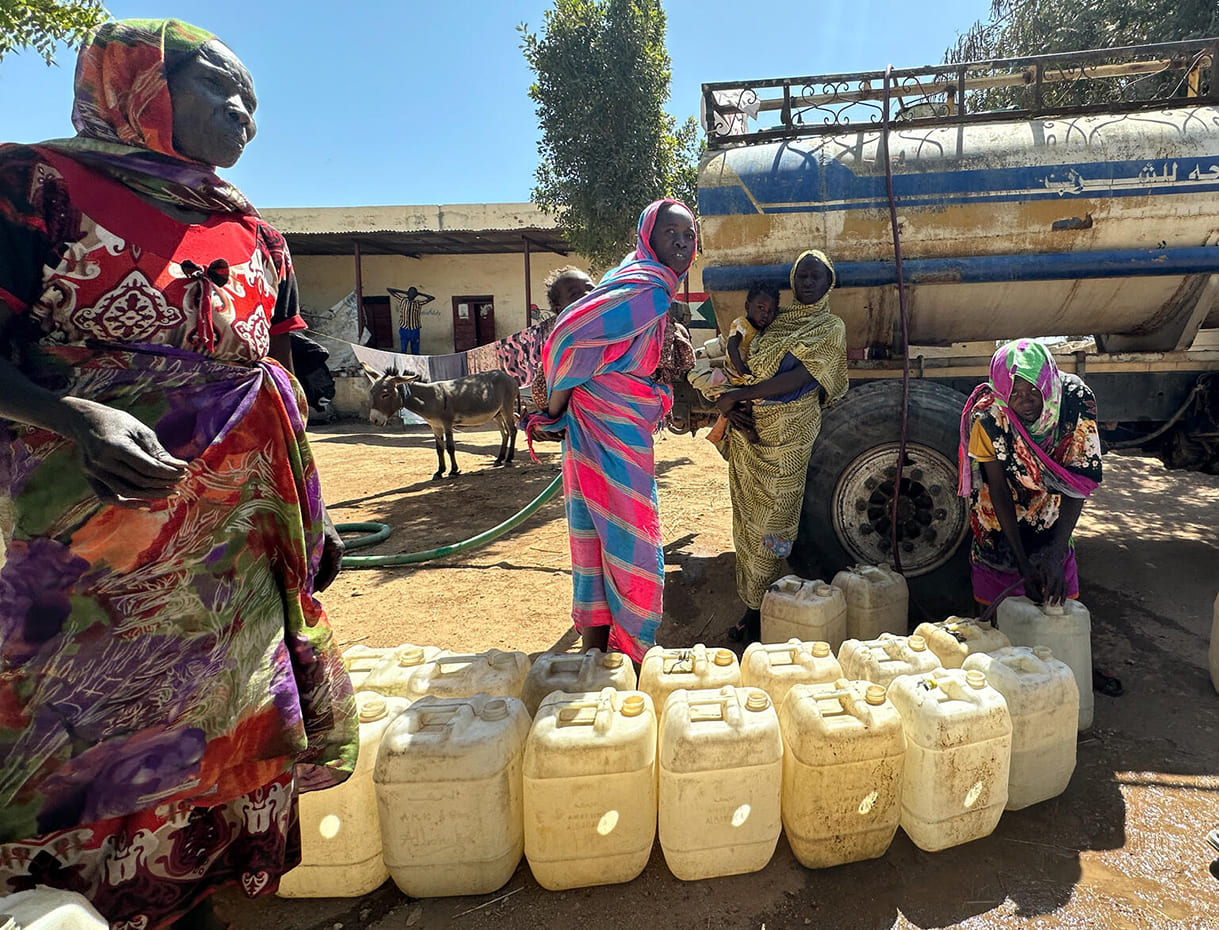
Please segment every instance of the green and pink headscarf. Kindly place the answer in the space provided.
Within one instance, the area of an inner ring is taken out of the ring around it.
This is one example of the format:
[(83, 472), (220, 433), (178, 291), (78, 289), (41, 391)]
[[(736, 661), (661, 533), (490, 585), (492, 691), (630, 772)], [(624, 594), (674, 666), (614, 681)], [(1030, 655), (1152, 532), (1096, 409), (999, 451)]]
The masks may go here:
[[(1020, 339), (1001, 346), (992, 356), (989, 381), (978, 386), (965, 404), (961, 421), (961, 444), (959, 450), (959, 494), (968, 498), (972, 489), (972, 465), (968, 453), (969, 441), (974, 415), (981, 406), (995, 406), (1002, 410), (1013, 429), (1026, 443), (1045, 471), (1055, 490), (1073, 497), (1086, 498), (1097, 485), (1095, 481), (1070, 471), (1052, 458), (1049, 452), (1055, 445), (1062, 407), (1063, 377), (1049, 350), (1043, 343), (1030, 339)], [(1026, 426), (1008, 404), (1017, 377), (1039, 389), (1043, 402), (1042, 411), (1037, 421)]]

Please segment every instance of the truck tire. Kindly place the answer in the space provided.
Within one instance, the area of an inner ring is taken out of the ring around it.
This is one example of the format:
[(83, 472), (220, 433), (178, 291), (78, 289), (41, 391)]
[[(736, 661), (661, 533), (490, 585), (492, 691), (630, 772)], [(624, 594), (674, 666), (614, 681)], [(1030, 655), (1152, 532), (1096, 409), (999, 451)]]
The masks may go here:
[[(848, 564), (894, 563), (890, 540), (890, 515), (901, 422), (901, 381), (888, 380), (865, 383), (851, 389), (841, 402), (825, 412), (822, 428), (810, 458), (799, 534), (791, 559), (792, 568), (806, 577), (830, 577)], [(955, 613), (973, 614), (968, 570), (969, 502), (957, 496), (957, 460), (960, 418), (966, 397), (954, 390), (931, 381), (913, 380), (910, 385), (907, 449), (903, 470), (899, 538), (902, 568), (911, 592), (910, 624), (926, 619), (941, 619)]]

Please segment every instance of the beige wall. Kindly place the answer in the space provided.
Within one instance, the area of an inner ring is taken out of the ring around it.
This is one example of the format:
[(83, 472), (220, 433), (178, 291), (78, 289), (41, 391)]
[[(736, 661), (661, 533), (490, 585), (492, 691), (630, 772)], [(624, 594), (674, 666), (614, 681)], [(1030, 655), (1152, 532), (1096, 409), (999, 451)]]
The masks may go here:
[[(495, 308), (496, 338), (503, 338), (527, 326), (524, 286), (524, 255), (518, 253), (495, 255), (431, 255), (420, 257), (365, 255), (362, 260), (362, 284), (364, 297), (387, 297), (386, 287), (405, 289), (412, 286), (437, 298), (422, 309), (421, 354), (446, 354), (454, 351), (452, 297), (492, 295)], [(307, 317), (316, 312), (328, 310), (355, 289), (355, 263), (353, 257), (300, 255), (293, 258), (299, 284), (302, 306)], [(555, 269), (571, 264), (586, 269), (589, 263), (575, 255), (564, 256), (536, 250), (530, 256), (532, 302), (542, 309), (547, 309), (544, 280)], [(689, 288), (692, 293), (702, 291), (699, 263), (691, 271)], [(341, 338), (353, 339), (355, 334), (333, 333)]]

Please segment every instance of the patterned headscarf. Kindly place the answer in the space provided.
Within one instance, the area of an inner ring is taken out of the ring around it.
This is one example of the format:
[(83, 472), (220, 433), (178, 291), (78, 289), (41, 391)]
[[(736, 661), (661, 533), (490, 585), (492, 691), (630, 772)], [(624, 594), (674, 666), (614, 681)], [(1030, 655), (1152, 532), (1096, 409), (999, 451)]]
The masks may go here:
[[(826, 404), (833, 404), (845, 394), (848, 384), (845, 344), (845, 326), (840, 318), (829, 312), (829, 297), (836, 283), (836, 275), (832, 261), (821, 250), (811, 249), (801, 253), (793, 264), (789, 276), (789, 282), (793, 291), (793, 302), (781, 308), (773, 321), (755, 337), (750, 347), (749, 366), (753, 373), (745, 383), (758, 383), (772, 377), (778, 372), (784, 358), (789, 353), (797, 358), (825, 391)], [(814, 304), (803, 304), (794, 299), (796, 268), (809, 256), (824, 264), (829, 272), (830, 282), (826, 292)]]
[[(602, 354), (611, 347), (633, 338), (655, 324), (667, 325), (668, 309), (683, 277), (660, 261), (649, 241), (658, 216), (665, 206), (676, 205), (688, 210), (679, 200), (668, 198), (650, 203), (641, 214), (637, 227), (636, 251), (627, 255), (620, 264), (607, 272), (595, 288), (573, 303), (564, 311), (543, 350), (548, 384), (551, 391), (572, 387), (588, 379), (603, 362)], [(636, 340), (629, 351), (646, 351), (647, 343)]]
[(45, 142), (41, 145), (70, 156), (118, 180), (139, 193), (173, 205), (206, 212), (256, 213), (241, 191), (213, 173), (212, 167), (185, 158), (173, 147), (173, 113), (166, 66), (166, 52), (191, 55), (216, 36), (179, 20), (132, 19), (102, 24), (90, 33), (77, 61), (72, 122), (78, 133), (75, 138)]
[[(620, 264), (605, 275), (603, 281), (629, 263), (640, 261), (653, 263), (670, 272), (674, 277), (672, 292), (675, 293), (677, 284), (686, 276), (685, 272), (679, 275), (660, 261), (650, 241), (659, 214), (666, 206), (677, 206), (687, 211), (693, 218), (693, 211), (679, 200), (672, 198), (663, 198), (648, 205), (641, 213), (637, 226), (637, 244), (634, 253), (628, 254)], [(697, 254), (697, 240), (691, 254), (691, 265)]]
[[(791, 267), (789, 274), (789, 286), (793, 293), (793, 301), (792, 308), (809, 308), (810, 313), (816, 308), (821, 307), (824, 302), (828, 303), (829, 292), (836, 286), (836, 273), (833, 263), (823, 251), (816, 249), (808, 249), (801, 253)], [(826, 292), (818, 302), (812, 305), (800, 304), (794, 299), (796, 271), (803, 260), (810, 256), (816, 259), (828, 270), (830, 277), (829, 285)]]
[(996, 403), (1013, 417), (1008, 404), (1017, 376), (1037, 388), (1043, 399), (1042, 412), (1035, 423), (1026, 426), (1027, 431), (1036, 443), (1044, 446), (1053, 436), (1060, 417), (1062, 394), (1062, 376), (1047, 347), (1042, 343), (1027, 338), (1005, 344), (994, 353), (990, 367), (990, 385), (996, 396)]
[(72, 123), (81, 136), (146, 149), (179, 158), (183, 157), (173, 148), (173, 115), (166, 71), (166, 53), (175, 51), (190, 55), (217, 37), (206, 31), (174, 19), (160, 20), (134, 19), (103, 24), (93, 31), (80, 53), (76, 70)]
[[(990, 380), (976, 387), (963, 408), (960, 431), (958, 494), (969, 497), (974, 483), (974, 464), (968, 454), (969, 438), (975, 414), (984, 404), (1000, 408), (1015, 432), (1024, 440), (1043, 468), (1047, 480), (1058, 492), (1079, 498), (1087, 497), (1096, 486), (1097, 481), (1070, 471), (1054, 460), (1049, 453), (1056, 441), (1062, 405), (1063, 377), (1047, 347), (1033, 339), (1020, 339), (1001, 346), (993, 355), (990, 366)], [(1017, 376), (1037, 388), (1043, 399), (1042, 411), (1037, 421), (1027, 426), (1008, 404)]]
[[(649, 241), (660, 210), (668, 205), (686, 206), (675, 199), (662, 199), (647, 205), (638, 221), (636, 249), (604, 275), (596, 287), (567, 308), (558, 319), (543, 348), (543, 363), (549, 392), (574, 388), (608, 370), (627, 371), (645, 367), (655, 369), (669, 320), (668, 311), (682, 277), (660, 261)], [(544, 408), (523, 417), (520, 425), (529, 439), (532, 454), (532, 430), (555, 428), (568, 413), (552, 418)], [(671, 389), (664, 385), (654, 386), (661, 400), (661, 416), (667, 415), (672, 403)]]

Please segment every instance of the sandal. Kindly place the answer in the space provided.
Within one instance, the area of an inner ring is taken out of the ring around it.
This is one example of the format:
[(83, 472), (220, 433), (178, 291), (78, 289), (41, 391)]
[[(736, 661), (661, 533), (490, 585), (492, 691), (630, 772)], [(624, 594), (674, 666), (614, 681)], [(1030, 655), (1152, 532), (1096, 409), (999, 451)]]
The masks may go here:
[(1093, 690), (1110, 697), (1118, 697), (1124, 693), (1124, 689), (1119, 679), (1109, 675), (1103, 670), (1098, 667), (1092, 667)]
[(1210, 831), (1206, 836), (1206, 840), (1214, 849), (1219, 854), (1219, 827)]
[(730, 641), (743, 643), (747, 645), (760, 640), (760, 610), (748, 608), (739, 621), (726, 632)]

